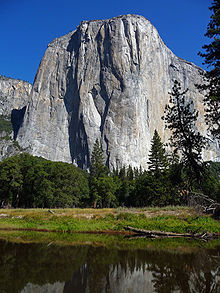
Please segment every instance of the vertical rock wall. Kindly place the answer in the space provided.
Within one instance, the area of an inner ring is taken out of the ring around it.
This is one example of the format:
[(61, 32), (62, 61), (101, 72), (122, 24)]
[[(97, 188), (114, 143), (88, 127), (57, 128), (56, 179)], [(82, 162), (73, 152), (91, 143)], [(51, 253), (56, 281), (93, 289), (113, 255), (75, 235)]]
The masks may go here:
[(33, 85), (23, 81), (0, 76), (0, 160), (12, 155), (19, 153), (21, 150), (15, 140), (17, 136), (20, 127), (23, 121), (26, 108), (29, 100), (29, 96)]
[[(112, 19), (89, 21), (82, 22), (76, 30), (50, 43), (41, 62), (36, 76), (30, 101), (24, 119), (23, 127), (19, 130), (18, 142), (24, 148), (28, 148), (31, 153), (52, 160), (76, 163), (79, 167), (88, 168), (90, 161), (90, 157), (95, 139), (99, 138), (105, 154), (106, 161), (110, 168), (129, 164), (135, 167), (147, 167), (149, 149), (154, 130), (157, 129), (161, 136), (163, 141), (167, 141), (169, 133), (164, 130), (164, 123), (161, 118), (175, 79), (181, 82), (184, 88), (189, 88), (189, 97), (193, 100), (195, 108), (199, 109), (200, 113), (198, 126), (201, 132), (206, 132), (202, 102), (203, 98), (194, 85), (202, 82), (201, 76), (202, 70), (193, 64), (177, 57), (168, 49), (151, 23), (142, 16), (134, 15), (124, 15)], [(213, 159), (216, 155), (216, 150), (205, 152), (206, 159)]]

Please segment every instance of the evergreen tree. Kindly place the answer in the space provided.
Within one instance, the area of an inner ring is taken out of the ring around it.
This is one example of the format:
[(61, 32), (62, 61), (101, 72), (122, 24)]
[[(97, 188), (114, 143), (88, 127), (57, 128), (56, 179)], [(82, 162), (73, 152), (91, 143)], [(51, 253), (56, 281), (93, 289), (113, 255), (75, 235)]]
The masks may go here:
[(103, 152), (100, 146), (98, 139), (96, 139), (91, 157), (90, 172), (91, 176), (95, 177), (97, 179), (101, 177), (106, 176), (108, 173), (108, 169), (104, 163)]
[(129, 206), (130, 204), (130, 194), (134, 187), (134, 171), (130, 165), (129, 166), (126, 170), (126, 167), (124, 166), (121, 168), (118, 174), (118, 179), (117, 186), (116, 195), (117, 193), (118, 202), (120, 206)]
[(114, 207), (116, 204), (116, 198), (115, 194), (117, 186), (113, 178), (114, 177), (108, 176), (104, 176), (106, 177), (102, 177), (97, 180), (98, 186), (99, 204), (101, 208), (105, 208)]
[(187, 91), (181, 91), (181, 87), (179, 82), (175, 81), (172, 91), (170, 95), (170, 104), (165, 106), (165, 114), (162, 118), (165, 122), (166, 126), (171, 132), (170, 140), (170, 144), (173, 148), (175, 152), (180, 151), (182, 157), (181, 158), (183, 164), (188, 172), (189, 177), (191, 180), (195, 179), (200, 183), (202, 176), (204, 170), (202, 166), (202, 158), (201, 153), (206, 144), (206, 140), (196, 129), (196, 123), (198, 115), (198, 111), (193, 108), (193, 102), (188, 102), (185, 95)]
[(2, 207), (9, 206), (23, 208), (38, 208), (65, 207), (84, 206), (88, 201), (89, 193), (88, 178), (88, 174), (80, 169), (70, 164), (59, 162), (54, 162), (37, 157), (34, 157), (28, 154), (23, 153), (0, 162), (0, 206)]
[(130, 164), (127, 170), (127, 176), (128, 180), (132, 181), (134, 178), (134, 173), (132, 168)]
[(151, 143), (151, 147), (149, 156), (149, 160), (148, 165), (149, 163), (149, 169), (158, 177), (161, 172), (167, 168), (168, 164), (165, 148), (164, 147), (160, 137), (156, 129), (154, 132), (154, 134)]
[(100, 180), (108, 175), (108, 169), (104, 163), (103, 152), (100, 146), (98, 139), (96, 139), (91, 157), (90, 172), (89, 187), (90, 185), (90, 197), (93, 204), (94, 209), (98, 206), (103, 207), (103, 197), (105, 197), (105, 194), (103, 194), (103, 189), (100, 189)]
[(206, 113), (205, 117), (210, 130), (211, 134), (215, 137), (220, 141), (220, 37), (219, 39), (220, 31), (220, 0), (213, 0), (212, 6), (209, 9), (213, 11), (210, 22), (209, 22), (205, 36), (211, 39), (213, 41), (209, 44), (202, 47), (207, 52), (198, 54), (205, 59), (204, 63), (211, 67), (211, 70), (205, 73), (206, 83), (198, 86), (201, 89), (205, 90), (205, 98), (204, 100)]

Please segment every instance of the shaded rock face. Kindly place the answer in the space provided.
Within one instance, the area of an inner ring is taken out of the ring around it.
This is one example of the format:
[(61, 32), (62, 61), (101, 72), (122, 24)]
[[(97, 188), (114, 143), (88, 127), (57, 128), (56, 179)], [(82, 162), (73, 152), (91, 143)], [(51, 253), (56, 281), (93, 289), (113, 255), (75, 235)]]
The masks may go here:
[[(90, 157), (95, 140), (99, 139), (105, 155), (106, 161), (110, 168), (129, 164), (134, 167), (147, 167), (149, 149), (151, 139), (156, 128), (164, 142), (168, 141), (169, 133), (164, 130), (164, 123), (161, 118), (175, 79), (181, 82), (183, 88), (189, 88), (188, 96), (193, 100), (195, 108), (200, 109), (199, 124), (199, 130), (205, 134), (206, 129), (203, 116), (202, 97), (195, 87), (196, 83), (202, 83), (201, 75), (202, 70), (193, 64), (177, 57), (168, 49), (151, 23), (142, 16), (132, 15), (126, 15), (107, 20), (83, 21), (76, 30), (50, 43), (42, 60), (36, 76), (30, 101), (25, 114), (23, 125), (18, 134), (18, 142), (24, 148), (28, 148), (31, 154), (41, 156), (50, 160), (70, 162), (76, 163), (79, 167), (88, 168), (90, 161)], [(213, 151), (206, 151), (206, 159), (213, 159), (217, 152), (213, 147)]]
[(9, 116), (10, 116), (13, 110), (20, 110), (26, 106), (28, 104), (30, 92), (31, 92), (32, 86), (30, 83), (20, 80), (0, 76), (0, 115)]
[(30, 92), (31, 94), (32, 85), (26, 82), (19, 80), (4, 77), (0, 75), (0, 160), (1, 160), (9, 156), (11, 156), (21, 152), (21, 149), (15, 140), (17, 136), (19, 128), (20, 128), (23, 122), (25, 111), (29, 100)]

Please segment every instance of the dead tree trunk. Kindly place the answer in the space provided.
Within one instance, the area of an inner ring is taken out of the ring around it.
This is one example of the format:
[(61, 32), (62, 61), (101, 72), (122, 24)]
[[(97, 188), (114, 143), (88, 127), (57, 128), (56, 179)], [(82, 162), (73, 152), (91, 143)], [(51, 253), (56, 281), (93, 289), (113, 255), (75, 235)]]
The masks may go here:
[(179, 233), (167, 232), (150, 230), (138, 229), (133, 227), (127, 226), (129, 227), (124, 227), (125, 230), (131, 231), (135, 233), (137, 238), (139, 236), (140, 236), (148, 238), (164, 238), (162, 237), (171, 238), (177, 238), (175, 237), (182, 238), (192, 238), (206, 240), (212, 239), (216, 239), (220, 236), (219, 235), (218, 233), (211, 233), (207, 232), (192, 234), (194, 233)]
[(192, 192), (188, 195), (188, 205), (195, 208), (198, 211), (205, 213), (212, 214), (217, 217), (219, 217), (220, 209), (220, 203), (217, 202), (207, 196), (203, 194)]

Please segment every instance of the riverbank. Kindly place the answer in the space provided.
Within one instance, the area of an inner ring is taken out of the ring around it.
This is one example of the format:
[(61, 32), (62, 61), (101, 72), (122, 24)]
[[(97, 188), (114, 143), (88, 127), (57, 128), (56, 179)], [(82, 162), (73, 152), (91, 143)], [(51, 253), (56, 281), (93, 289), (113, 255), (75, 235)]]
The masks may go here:
[(126, 227), (129, 226), (140, 229), (164, 231), (165, 232), (188, 233), (201, 233), (204, 231), (211, 233), (220, 233), (220, 222), (215, 220), (209, 216), (196, 213), (193, 209), (186, 207), (166, 207), (164, 208), (152, 208), (128, 209), (124, 208), (110, 209), (54, 209), (50, 210), (46, 209), (0, 209), (0, 230), (18, 230), (54, 232), (63, 232), (104, 233), (121, 234), (131, 233), (126, 231)]

